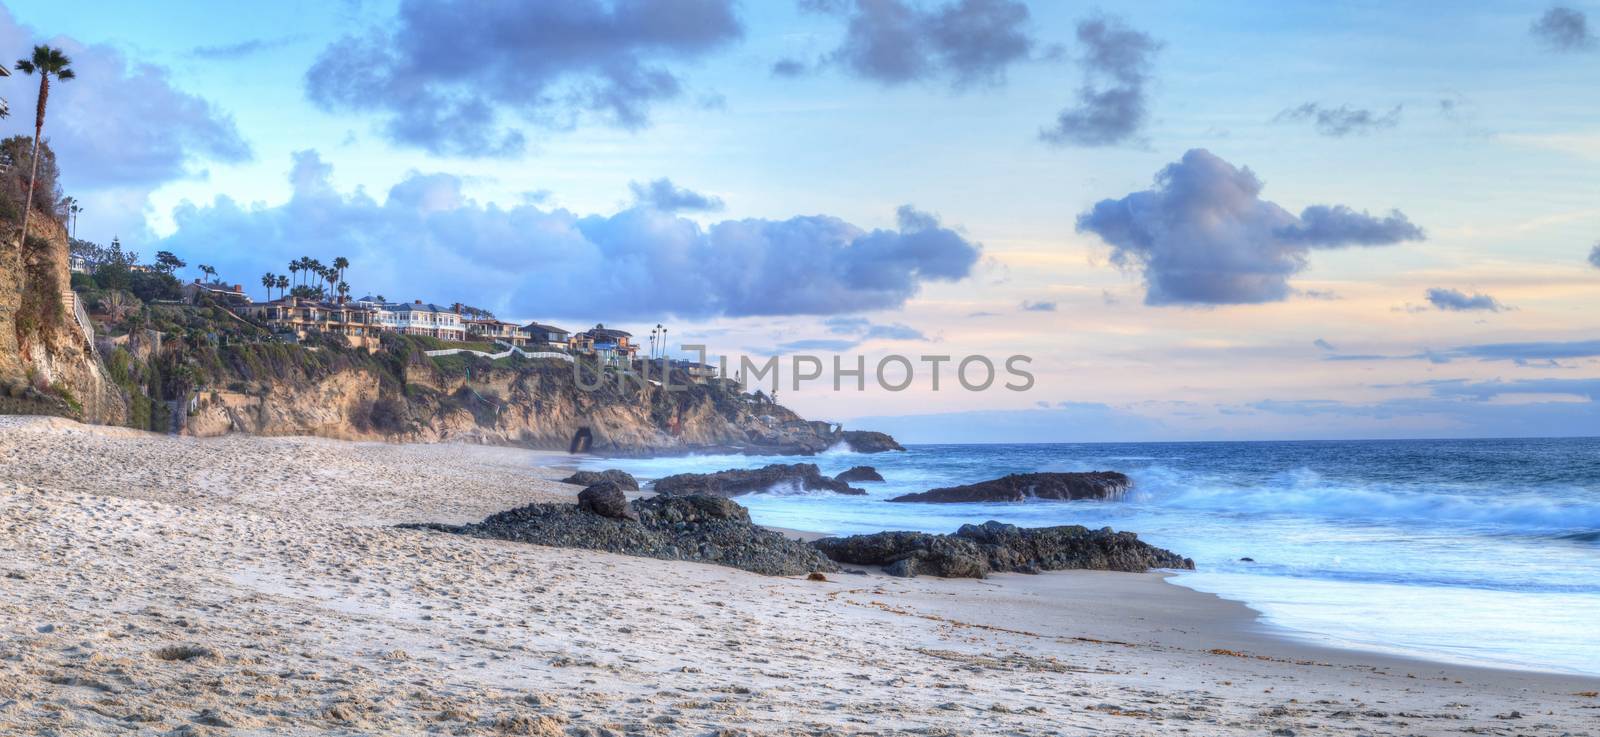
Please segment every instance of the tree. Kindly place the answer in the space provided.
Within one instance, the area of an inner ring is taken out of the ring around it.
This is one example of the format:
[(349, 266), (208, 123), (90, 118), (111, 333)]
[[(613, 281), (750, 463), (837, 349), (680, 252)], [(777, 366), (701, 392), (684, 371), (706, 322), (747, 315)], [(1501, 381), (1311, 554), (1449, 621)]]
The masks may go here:
[(345, 270), (349, 267), (350, 263), (347, 258), (341, 256), (333, 259), (333, 268), (337, 270), (338, 276), (338, 281), (343, 282)]
[(276, 286), (279, 291), (279, 298), (283, 299), (285, 295), (285, 291), (290, 285), (290, 280), (288, 276), (282, 275), (278, 275), (276, 278)]
[(301, 269), (301, 260), (294, 260), (290, 262), (288, 267), (292, 275), (298, 280), (298, 275)]
[(275, 274), (268, 272), (261, 277), (260, 283), (265, 287), (267, 300), (271, 301), (272, 297), (271, 294), (273, 289), (277, 282), (277, 278)]
[(207, 276), (208, 283), (214, 283), (216, 280), (217, 270), (211, 266), (202, 264), (197, 267), (201, 272)]
[(155, 262), (157, 270), (165, 274), (171, 275), (177, 269), (184, 268), (187, 264), (172, 253), (168, 251), (161, 251), (156, 254)]
[(337, 285), (336, 290), (340, 297), (340, 302), (343, 303), (348, 301), (348, 296), (350, 291), (350, 287), (347, 282), (340, 281)]
[[(29, 215), (32, 208), (34, 189), (37, 183), (38, 153), (46, 111), (51, 75), (63, 82), (73, 79), (76, 73), (70, 68), (70, 59), (58, 49), (54, 49), (46, 45), (35, 45), (31, 59), (19, 59), (15, 65), (18, 70), (30, 75), (37, 73), (40, 79), (36, 110), (35, 133), (30, 178), (17, 245), (20, 255), (26, 240)], [(26, 278), (19, 276), (19, 282)]]

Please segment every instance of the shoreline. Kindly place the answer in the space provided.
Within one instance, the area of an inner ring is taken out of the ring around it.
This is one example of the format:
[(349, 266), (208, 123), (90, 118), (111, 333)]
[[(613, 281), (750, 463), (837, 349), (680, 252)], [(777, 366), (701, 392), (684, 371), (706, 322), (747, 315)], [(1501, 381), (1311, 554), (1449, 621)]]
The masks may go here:
[(415, 733), (432, 724), (457, 734), (558, 734), (567, 728), (672, 734), (876, 731), (880, 734), (1053, 734), (1064, 730), (1167, 735), (1347, 731), (1378, 735), (1479, 731), (1559, 735), (1592, 732), (1600, 679), (1443, 664), (1298, 643), (1271, 633), (1248, 606), (1172, 584), (1168, 575), (1074, 571), (965, 580), (828, 573), (828, 581), (767, 577), (728, 568), (391, 528), (396, 521), (466, 522), (528, 502), (570, 499), (577, 490), (526, 451), (480, 446), (395, 446), (284, 438), (174, 438), (47, 419), (0, 417), (0, 733), (121, 732), (132, 722), (162, 732), (184, 727), (213, 735), (226, 724), (253, 734)]

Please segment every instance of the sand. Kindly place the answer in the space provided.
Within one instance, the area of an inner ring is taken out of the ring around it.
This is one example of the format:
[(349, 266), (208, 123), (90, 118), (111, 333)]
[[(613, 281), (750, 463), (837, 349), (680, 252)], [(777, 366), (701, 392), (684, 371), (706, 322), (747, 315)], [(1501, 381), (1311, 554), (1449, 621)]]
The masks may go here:
[(1171, 585), (1158, 574), (1062, 573), (974, 581), (836, 574), (825, 582), (766, 577), (725, 568), (391, 529), (398, 521), (466, 522), (529, 501), (572, 497), (556, 456), (477, 446), (395, 446), (294, 438), (173, 438), (37, 418), (0, 417), (0, 734), (340, 735), (779, 735), (862, 734), (973, 735), (1600, 734), (1600, 680), (1460, 667), (1311, 647), (1271, 635), (1244, 606)]

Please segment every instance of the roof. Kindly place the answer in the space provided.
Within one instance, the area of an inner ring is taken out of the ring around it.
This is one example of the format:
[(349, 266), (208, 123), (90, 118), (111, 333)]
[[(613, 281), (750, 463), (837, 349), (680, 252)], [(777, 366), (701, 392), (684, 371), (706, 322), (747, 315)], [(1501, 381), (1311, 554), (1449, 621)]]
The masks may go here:
[(430, 303), (417, 304), (412, 302), (407, 302), (403, 303), (388, 303), (381, 305), (380, 309), (399, 312), (404, 311), (409, 311), (443, 313), (449, 313), (454, 314), (454, 309), (450, 307), (446, 307)]
[(535, 322), (530, 322), (529, 324), (522, 326), (522, 330), (528, 332), (560, 333), (570, 336), (571, 332), (555, 326), (542, 324)]
[(584, 332), (593, 338), (607, 338), (632, 337), (631, 333), (624, 331), (601, 327), (597, 327)]

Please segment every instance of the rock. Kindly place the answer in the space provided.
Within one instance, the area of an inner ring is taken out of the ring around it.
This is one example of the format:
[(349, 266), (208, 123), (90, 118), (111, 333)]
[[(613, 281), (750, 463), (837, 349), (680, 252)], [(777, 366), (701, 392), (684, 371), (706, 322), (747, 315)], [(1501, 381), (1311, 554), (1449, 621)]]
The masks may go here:
[(610, 518), (637, 520), (639, 516), (631, 507), (622, 487), (611, 481), (602, 481), (588, 487), (578, 495), (578, 505), (579, 509)]
[(807, 575), (807, 580), (821, 582), (825, 582), (829, 580), (822, 572), (813, 572)]
[(852, 495), (865, 495), (865, 491), (822, 475), (816, 464), (773, 464), (757, 469), (731, 469), (708, 474), (679, 474), (658, 479), (650, 487), (659, 494), (668, 496), (703, 495), (728, 497), (771, 490), (777, 487), (787, 487), (800, 491), (823, 490)]
[(1256, 562), (1252, 557), (1242, 557), (1238, 559), (1241, 562)]
[(873, 431), (843, 431), (840, 438), (850, 450), (860, 453), (875, 453), (891, 451), (905, 451), (904, 447), (887, 434)]
[(1112, 500), (1120, 498), (1131, 486), (1131, 479), (1122, 473), (1105, 471), (1092, 472), (1011, 474), (1001, 478), (962, 486), (939, 488), (924, 492), (903, 495), (887, 500), (893, 502), (957, 503), (972, 502), (1019, 502), (1030, 498), (1060, 500)]
[(1139, 541), (1134, 533), (1112, 531), (1109, 527), (1094, 531), (1079, 525), (1027, 529), (990, 520), (980, 525), (965, 525), (951, 536), (902, 531), (820, 539), (811, 544), (833, 560), (841, 563), (884, 566), (887, 574), (907, 577), (925, 574), (947, 577), (984, 578), (990, 572), (1036, 573), (1040, 571), (1078, 569), (1142, 572), (1154, 568), (1194, 569), (1192, 560)]
[(838, 566), (813, 547), (752, 524), (746, 509), (726, 497), (690, 495), (686, 496), (661, 496), (638, 500), (631, 505), (639, 520), (625, 520), (586, 511), (569, 504), (532, 504), (492, 515), (481, 523), (465, 525), (406, 524), (401, 527), (552, 546), (589, 549), (660, 559), (710, 562), (769, 575), (798, 576), (816, 572), (837, 572)]
[(608, 469), (601, 471), (579, 471), (560, 481), (565, 483), (588, 487), (592, 486), (603, 481), (609, 481), (626, 490), (637, 490), (641, 488), (636, 479), (630, 474), (624, 471), (616, 469)]
[(885, 480), (879, 472), (873, 466), (855, 466), (834, 476), (834, 480), (842, 482), (884, 482)]

